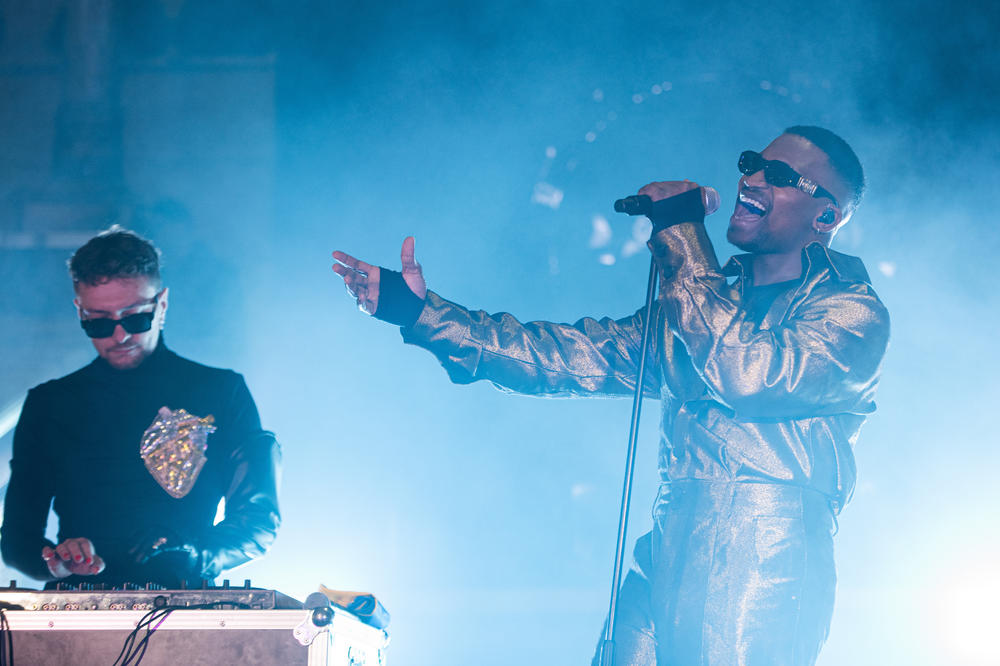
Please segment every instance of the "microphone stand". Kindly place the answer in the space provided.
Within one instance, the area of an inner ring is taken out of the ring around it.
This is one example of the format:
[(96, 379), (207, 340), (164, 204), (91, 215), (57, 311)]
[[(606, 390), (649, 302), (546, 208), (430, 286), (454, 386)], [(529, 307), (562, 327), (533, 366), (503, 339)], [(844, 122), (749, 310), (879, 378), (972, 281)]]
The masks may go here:
[(645, 308), (646, 315), (644, 319), (641, 342), (641, 350), (631, 416), (626, 465), (624, 480), (609, 612), (603, 640), (601, 646), (600, 666), (614, 666), (614, 640), (615, 620), (619, 589), (621, 583), (625, 544), (635, 460), (647, 354), (648, 350), (653, 304), (658, 274), (655, 259), (651, 257)]

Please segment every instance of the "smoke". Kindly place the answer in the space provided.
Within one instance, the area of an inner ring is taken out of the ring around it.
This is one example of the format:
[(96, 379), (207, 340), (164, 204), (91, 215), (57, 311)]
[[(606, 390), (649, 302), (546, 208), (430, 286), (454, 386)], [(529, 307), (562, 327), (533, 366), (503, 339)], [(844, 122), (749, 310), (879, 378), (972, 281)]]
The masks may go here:
[[(721, 237), (727, 208), (733, 205), (739, 152), (765, 144), (789, 124), (823, 124), (848, 140), (864, 162), (870, 185), (866, 199), (834, 247), (863, 258), (892, 316), (893, 335), (877, 412), (862, 434), (858, 452), (861, 484), (843, 517), (838, 543), (841, 587), (834, 629), (821, 663), (951, 663), (913, 637), (920, 588), (977, 541), (974, 516), (1000, 507), (989, 473), (999, 461), (993, 444), (993, 334), (1000, 311), (988, 270), (1000, 246), (986, 198), (998, 179), (1000, 55), (990, 42), (1000, 26), (992, 3), (876, 2), (817, 3), (537, 2), (308, 2), (120, 3), (119, 66), (134, 79), (124, 88), (133, 140), (128, 175), (137, 200), (135, 222), (163, 245), (167, 284), (175, 274), (167, 339), (194, 360), (230, 364), (245, 374), (265, 422), (285, 445), (284, 525), (272, 555), (246, 568), (257, 584), (304, 596), (319, 584), (376, 591), (394, 616), (393, 660), (410, 664), (510, 664), (528, 651), (541, 663), (579, 663), (588, 658), (606, 609), (628, 406), (620, 401), (540, 401), (504, 395), (487, 386), (453, 387), (430, 356), (401, 344), (397, 330), (360, 315), (328, 268), (333, 248), (395, 268), (401, 240), (412, 233), (431, 288), (469, 306), (565, 322), (584, 315), (626, 316), (642, 303), (648, 259), (631, 220), (612, 214), (611, 202), (656, 179), (690, 178), (720, 190), (723, 211), (707, 220), (721, 256), (734, 252)], [(61, 254), (7, 249), (0, 273), (8, 286), (0, 300), (9, 373), (0, 404), (16, 398), (30, 385), (73, 370), (91, 353), (76, 329)], [(4, 62), (59, 60), (49, 38), (54, 13), (5, 2)], [(20, 184), (45, 171), (48, 134), (24, 132), (31, 120), (10, 110), (8, 181)], [(647, 529), (655, 484), (656, 422), (646, 408), (630, 536)], [(17, 76), (20, 97), (54, 109), (52, 79)], [(214, 61), (245, 73), (226, 87), (189, 84)]]

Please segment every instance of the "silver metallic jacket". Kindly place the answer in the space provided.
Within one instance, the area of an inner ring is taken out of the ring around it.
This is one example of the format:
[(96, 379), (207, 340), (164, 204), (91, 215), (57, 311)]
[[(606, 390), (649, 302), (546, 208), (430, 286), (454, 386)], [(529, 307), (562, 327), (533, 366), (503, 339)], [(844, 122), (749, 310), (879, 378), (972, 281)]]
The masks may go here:
[(419, 321), (403, 331), (404, 340), (432, 351), (457, 384), (486, 379), (507, 390), (534, 395), (628, 395), (634, 391), (644, 317), (654, 317), (644, 395), (662, 399), (662, 433), (659, 462), (662, 481), (689, 479), (786, 484), (814, 489), (826, 495), (837, 512), (849, 498), (857, 478), (852, 448), (866, 416), (874, 411), (873, 397), (889, 335), (889, 314), (873, 290), (862, 261), (813, 243), (802, 250), (803, 272), (799, 285), (778, 297), (760, 324), (751, 320), (741, 301), (749, 279), (750, 255), (737, 256), (721, 269), (703, 224), (682, 223), (658, 232), (650, 243), (661, 272), (658, 300), (650, 314), (643, 309), (621, 320), (584, 318), (572, 325), (543, 322), (521, 323), (510, 315), (470, 311), (429, 291)]

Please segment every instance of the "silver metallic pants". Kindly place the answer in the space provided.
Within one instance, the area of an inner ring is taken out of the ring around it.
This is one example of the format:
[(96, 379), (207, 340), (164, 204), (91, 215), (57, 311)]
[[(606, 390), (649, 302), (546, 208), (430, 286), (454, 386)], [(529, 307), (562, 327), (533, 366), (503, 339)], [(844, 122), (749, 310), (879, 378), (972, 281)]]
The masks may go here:
[[(825, 640), (832, 615), (836, 577), (833, 558), (832, 536), (836, 522), (827, 498), (812, 490), (772, 484), (681, 481), (671, 483), (668, 505), (656, 518), (653, 531), (637, 539), (633, 565), (625, 577), (619, 599), (615, 636), (615, 666), (808, 666), (814, 663)], [(599, 664), (599, 646), (593, 664)]]

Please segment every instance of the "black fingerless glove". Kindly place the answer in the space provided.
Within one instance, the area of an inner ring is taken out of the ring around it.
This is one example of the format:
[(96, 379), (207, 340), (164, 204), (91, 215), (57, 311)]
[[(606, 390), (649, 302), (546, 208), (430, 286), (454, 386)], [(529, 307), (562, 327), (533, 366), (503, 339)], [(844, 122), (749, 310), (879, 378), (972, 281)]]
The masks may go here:
[(651, 212), (647, 215), (653, 224), (653, 235), (668, 227), (685, 222), (704, 222), (705, 212), (701, 188), (694, 188), (683, 193), (653, 202)]
[(372, 315), (378, 319), (406, 328), (413, 325), (419, 317), (424, 305), (424, 301), (410, 290), (401, 273), (384, 267), (380, 267), (379, 297), (376, 312)]

